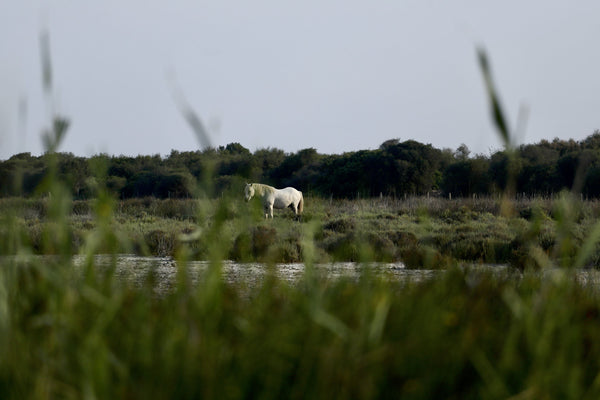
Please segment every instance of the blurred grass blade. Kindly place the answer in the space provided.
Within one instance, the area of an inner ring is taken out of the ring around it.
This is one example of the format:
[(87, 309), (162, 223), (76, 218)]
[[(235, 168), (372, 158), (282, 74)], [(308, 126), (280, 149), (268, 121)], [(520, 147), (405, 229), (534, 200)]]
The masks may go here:
[(600, 242), (600, 221), (594, 225), (592, 229), (587, 235), (583, 244), (579, 250), (577, 256), (576, 260), (574, 264), (574, 268), (580, 268), (584, 267), (585, 263), (591, 258), (595, 251), (598, 243)]
[(528, 105), (521, 105), (517, 116), (516, 125), (513, 135), (513, 141), (518, 142), (523, 142), (525, 138), (525, 133), (529, 115), (530, 111)]
[(71, 122), (66, 118), (56, 114), (53, 102), (53, 76), (50, 45), (50, 37), (48, 32), (44, 30), (40, 35), (40, 49), (42, 69), (42, 81), (43, 89), (45, 94), (51, 122), (51, 127), (42, 131), (42, 141), (45, 151), (51, 153), (55, 152), (63, 139)]
[(44, 148), (47, 152), (55, 152), (58, 148), (65, 135), (67, 130), (70, 125), (70, 121), (66, 118), (58, 115), (53, 117), (52, 125), (52, 129), (48, 130), (49, 129), (44, 130), (42, 136), (42, 140)]
[(50, 53), (50, 40), (49, 35), (47, 31), (43, 31), (40, 35), (40, 49), (41, 53), (42, 75), (42, 81), (44, 90), (47, 95), (51, 94), (52, 90), (52, 69)]
[(182, 91), (175, 81), (174, 77), (171, 76), (168, 80), (170, 84), (173, 97), (177, 107), (194, 132), (202, 148), (211, 148), (212, 146), (209, 134), (201, 119), (189, 104)]
[(501, 374), (497, 371), (495, 367), (486, 356), (482, 350), (478, 349), (472, 352), (471, 363), (486, 384), (486, 390), (489, 391), (493, 398), (507, 398), (510, 396), (510, 392), (502, 378)]
[(371, 345), (377, 344), (381, 339), (384, 330), (390, 307), (391, 303), (389, 296), (383, 296), (378, 302), (375, 308), (373, 319), (370, 325), (368, 340)]
[(487, 54), (484, 49), (478, 47), (477, 53), (479, 64), (484, 80), (488, 96), (491, 106), (492, 118), (497, 129), (506, 147), (510, 146), (512, 144), (511, 139), (512, 139), (504, 113), (501, 107), (497, 89), (495, 87), (493, 80), (490, 66), (488, 60)]
[(346, 342), (349, 339), (351, 332), (344, 322), (339, 319), (333, 315), (327, 312), (318, 306), (316, 306), (311, 312), (311, 316), (314, 322), (323, 327), (327, 329)]

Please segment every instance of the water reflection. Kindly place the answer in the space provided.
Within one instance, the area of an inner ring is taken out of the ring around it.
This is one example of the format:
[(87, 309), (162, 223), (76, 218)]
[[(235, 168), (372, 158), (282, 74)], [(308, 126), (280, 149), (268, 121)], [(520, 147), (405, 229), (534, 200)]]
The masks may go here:
[[(168, 290), (176, 282), (178, 267), (177, 262), (171, 257), (142, 257), (134, 255), (119, 255), (115, 258), (107, 255), (96, 255), (93, 260), (96, 267), (109, 267), (115, 261), (115, 275), (122, 280), (138, 284), (142, 284), (150, 272), (154, 272), (158, 291)], [(314, 272), (324, 279), (335, 279), (343, 277), (358, 278), (363, 268), (367, 268), (370, 274), (386, 278), (398, 280), (405, 282), (417, 282), (434, 277), (440, 271), (430, 270), (418, 270), (406, 269), (403, 263), (375, 263), (363, 264), (351, 262), (335, 262), (337, 263), (318, 264), (314, 265)], [(251, 286), (259, 284), (268, 273), (275, 273), (278, 278), (293, 284), (299, 281), (306, 271), (304, 263), (285, 263), (269, 266), (259, 263), (239, 263), (231, 261), (223, 261), (222, 272), (224, 279), (228, 282)], [(203, 274), (210, 267), (210, 263), (205, 261), (189, 261), (187, 265), (187, 274), (192, 284), (196, 284)], [(82, 267), (86, 261), (85, 256), (74, 256), (74, 263), (75, 267)]]
[[(94, 265), (98, 268), (110, 267), (114, 263), (116, 276), (120, 281), (141, 286), (146, 280), (151, 271), (155, 278), (155, 290), (159, 293), (164, 293), (172, 289), (177, 280), (178, 266), (176, 261), (169, 257), (144, 257), (133, 255), (96, 255), (93, 259)], [(320, 280), (332, 280), (344, 277), (358, 279), (365, 267), (371, 275), (406, 283), (415, 283), (434, 278), (443, 274), (445, 270), (415, 270), (405, 268), (404, 263), (372, 263), (364, 264), (349, 262), (335, 262), (337, 263), (318, 264), (313, 267)], [(222, 267), (223, 278), (229, 283), (251, 288), (261, 283), (267, 274), (275, 273), (278, 278), (293, 284), (297, 283), (305, 273), (305, 265), (301, 263), (285, 263), (269, 266), (259, 263), (239, 263), (231, 261), (224, 261)], [(537, 272), (547, 279), (576, 279), (583, 287), (600, 289), (600, 270), (591, 269), (577, 270), (554, 269), (550, 268)], [(463, 266), (466, 271), (465, 278), (468, 285), (476, 285), (481, 276), (491, 271), (503, 279), (519, 279), (522, 275), (521, 271), (502, 265), (472, 264)], [(186, 273), (191, 284), (196, 285), (211, 265), (205, 261), (192, 261), (187, 264)], [(85, 256), (74, 256), (73, 263), (76, 268), (83, 268), (86, 262)]]

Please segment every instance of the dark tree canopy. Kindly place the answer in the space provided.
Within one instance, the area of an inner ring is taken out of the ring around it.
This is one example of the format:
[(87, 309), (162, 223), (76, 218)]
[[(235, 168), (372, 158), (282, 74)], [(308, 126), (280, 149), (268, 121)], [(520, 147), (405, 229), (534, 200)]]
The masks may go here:
[[(591, 197), (600, 197), (600, 130), (581, 141), (553, 139), (520, 146), (510, 155), (501, 150), (488, 155), (473, 155), (464, 143), (456, 149), (441, 149), (412, 140), (389, 139), (374, 150), (363, 150), (339, 154), (319, 154), (315, 148), (306, 148), (290, 154), (275, 148), (259, 149), (252, 152), (239, 143), (196, 151), (181, 152), (174, 150), (165, 158), (159, 155), (113, 156), (101, 154), (88, 158), (78, 157), (70, 153), (55, 153), (58, 177), (71, 189), (74, 198), (88, 198), (94, 195), (89, 183), (100, 181), (120, 198), (151, 196), (162, 198), (193, 196), (198, 183), (210, 179), (215, 196), (230, 191), (238, 193), (243, 183), (248, 181), (263, 182), (277, 187), (294, 186), (308, 194), (326, 197), (349, 198), (385, 195), (393, 196), (422, 195), (434, 190), (457, 196), (486, 195), (505, 191), (510, 180), (516, 192), (532, 195), (549, 195), (566, 189), (580, 192)], [(0, 163), (0, 196), (33, 196), (49, 171), (47, 155), (33, 156), (29, 153), (19, 153)]]

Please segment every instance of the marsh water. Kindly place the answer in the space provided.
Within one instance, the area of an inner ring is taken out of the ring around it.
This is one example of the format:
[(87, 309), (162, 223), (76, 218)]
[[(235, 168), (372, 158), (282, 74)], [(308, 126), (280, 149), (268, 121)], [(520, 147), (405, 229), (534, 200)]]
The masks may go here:
[[(73, 265), (77, 268), (82, 268), (91, 261), (98, 269), (114, 267), (114, 273), (118, 280), (126, 284), (143, 285), (152, 273), (154, 289), (157, 293), (166, 293), (176, 285), (180, 265), (172, 257), (147, 257), (125, 254), (118, 255), (97, 255), (91, 260), (79, 255), (73, 257)], [(334, 280), (342, 277), (358, 279), (365, 270), (373, 276), (405, 283), (415, 283), (433, 279), (445, 273), (444, 270), (408, 269), (402, 262), (390, 263), (376, 263), (334, 262), (333, 263), (315, 264), (313, 270), (321, 280)], [(258, 286), (268, 274), (274, 274), (280, 279), (295, 285), (304, 275), (306, 267), (303, 263), (283, 263), (271, 265), (259, 263), (240, 263), (232, 261), (223, 261), (221, 271), (223, 278), (226, 282), (249, 288)], [(520, 275), (519, 271), (504, 265), (475, 264), (462, 266), (467, 271), (466, 279), (476, 282), (481, 273), (496, 272), (499, 276)], [(188, 261), (185, 265), (185, 272), (191, 285), (196, 285), (210, 268), (210, 263), (205, 261)], [(592, 269), (572, 271), (576, 279), (585, 286), (600, 289), (600, 270)], [(557, 269), (549, 269), (538, 272), (549, 279), (555, 279), (565, 275), (565, 270)]]
[[(94, 264), (99, 267), (115, 266), (115, 274), (121, 281), (133, 284), (143, 284), (150, 272), (154, 274), (157, 292), (165, 292), (175, 284), (179, 268), (177, 261), (170, 257), (146, 257), (125, 254), (116, 256), (100, 255), (94, 256)], [(430, 270), (414, 270), (405, 268), (404, 263), (370, 263), (366, 264), (351, 262), (337, 262), (331, 263), (314, 265), (314, 271), (324, 279), (336, 279), (341, 277), (358, 278), (365, 267), (373, 275), (406, 282), (417, 282), (434, 277), (440, 271)], [(222, 274), (225, 281), (251, 287), (260, 283), (267, 274), (275, 274), (278, 278), (293, 284), (299, 281), (304, 274), (306, 266), (302, 263), (282, 263), (271, 265), (259, 263), (240, 263), (232, 261), (223, 261), (222, 266)], [(185, 266), (187, 275), (192, 284), (196, 284), (210, 267), (210, 263), (206, 261), (188, 261)], [(73, 261), (76, 267), (82, 267), (86, 262), (86, 258), (82, 256), (75, 256)]]

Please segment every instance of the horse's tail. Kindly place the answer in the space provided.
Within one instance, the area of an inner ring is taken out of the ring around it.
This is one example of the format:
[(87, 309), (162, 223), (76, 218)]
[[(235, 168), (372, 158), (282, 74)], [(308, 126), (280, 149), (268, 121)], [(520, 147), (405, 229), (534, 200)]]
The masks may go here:
[(300, 215), (303, 211), (303, 202), (304, 204), (302, 192), (300, 192), (300, 199), (298, 205), (298, 212)]

